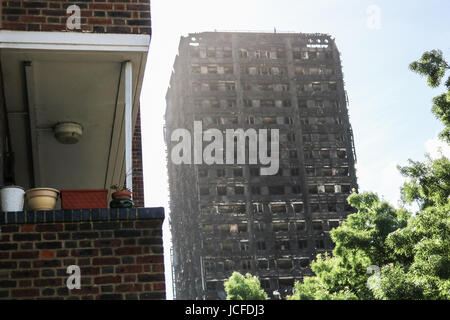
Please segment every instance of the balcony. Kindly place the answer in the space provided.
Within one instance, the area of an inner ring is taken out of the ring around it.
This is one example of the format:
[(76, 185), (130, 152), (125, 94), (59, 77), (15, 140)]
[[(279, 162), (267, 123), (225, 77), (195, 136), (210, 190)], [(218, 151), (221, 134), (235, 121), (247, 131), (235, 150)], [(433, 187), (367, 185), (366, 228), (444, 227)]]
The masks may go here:
[[(102, 3), (87, 0), (70, 9), (65, 1), (41, 1), (37, 2), (14, 2), (17, 7), (8, 7), (14, 3), (4, 2), (2, 28), (0, 32), (0, 92), (5, 95), (0, 97), (0, 153), (0, 185), (15, 184), (27, 189), (35, 187), (51, 187), (57, 189), (108, 189), (113, 184), (126, 184), (131, 190), (136, 169), (141, 176), (137, 181), (142, 184), (142, 168), (133, 168), (132, 147), (134, 140), (140, 140), (140, 132), (134, 130), (139, 120), (139, 99), (150, 41), (150, 3), (130, 4)], [(54, 132), (56, 124), (71, 122), (82, 125), (81, 140), (75, 144), (64, 144), (55, 139)], [(94, 17), (94, 11), (99, 14), (104, 17)], [(139, 205), (143, 206), (143, 198)]]

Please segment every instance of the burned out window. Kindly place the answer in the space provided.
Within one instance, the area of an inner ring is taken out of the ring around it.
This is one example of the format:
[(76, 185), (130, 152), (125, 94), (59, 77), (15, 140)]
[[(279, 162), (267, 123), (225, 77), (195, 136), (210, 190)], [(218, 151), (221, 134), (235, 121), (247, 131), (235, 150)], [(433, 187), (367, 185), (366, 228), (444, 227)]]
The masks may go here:
[(290, 132), (290, 133), (287, 134), (287, 138), (288, 142), (294, 142), (296, 141), (296, 137), (295, 133)]
[(293, 176), (299, 176), (300, 174), (300, 169), (298, 168), (291, 168), (290, 171), (290, 175)]
[(340, 221), (338, 220), (328, 220), (328, 224), (330, 229), (333, 229), (339, 227), (340, 223)]
[(294, 50), (293, 53), (293, 59), (299, 60), (302, 59), (302, 52), (299, 50)]
[(293, 185), (291, 188), (293, 194), (300, 194), (301, 192), (301, 186), (299, 185)]
[(312, 203), (310, 204), (311, 212), (320, 212), (320, 208), (319, 203)]
[(306, 222), (304, 220), (300, 220), (295, 222), (297, 231), (305, 231), (306, 229)]
[(261, 232), (265, 231), (265, 223), (263, 222), (255, 222), (254, 225), (256, 231), (260, 231)]
[(335, 203), (329, 203), (328, 206), (328, 212), (337, 212), (337, 207)]
[(260, 103), (261, 107), (275, 107), (275, 101), (271, 99), (262, 99)]
[(264, 259), (259, 259), (258, 262), (258, 269), (261, 270), (265, 270), (269, 269), (269, 264), (268, 260)]
[(284, 240), (280, 240), (276, 241), (276, 249), (282, 251), (289, 250), (290, 248), (290, 244), (289, 240), (283, 239)]
[(293, 124), (293, 119), (290, 117), (284, 117), (283, 120), (284, 124), (291, 125)]
[(289, 226), (287, 222), (273, 222), (273, 232), (288, 232), (289, 230)]
[(272, 213), (277, 214), (284, 214), (288, 211), (287, 210), (286, 204), (282, 203), (280, 204), (270, 204), (270, 208)]
[(345, 149), (338, 149), (337, 152), (337, 157), (340, 159), (346, 159), (347, 157), (347, 153)]
[(203, 232), (208, 233), (213, 231), (213, 225), (209, 224), (204, 224), (202, 227)]
[[(303, 142), (310, 142), (312, 141), (311, 136), (310, 134), (305, 134), (303, 135), (302, 136)], [(311, 150), (305, 150), (305, 157), (307, 156), (307, 152)], [(310, 158), (312, 158), (312, 152), (311, 154), (310, 152), (311, 156)]]
[(277, 265), (278, 269), (285, 270), (289, 270), (293, 268), (293, 265), (292, 260), (288, 259), (278, 259), (277, 261)]
[(224, 73), (227, 74), (232, 74), (234, 73), (233, 66), (224, 66)]
[(212, 261), (205, 261), (204, 263), (205, 271), (209, 273), (214, 271), (215, 269), (215, 263)]
[(242, 260), (241, 262), (241, 266), (243, 270), (251, 270), (251, 260)]
[(244, 107), (252, 107), (252, 101), (249, 99), (244, 99), (243, 102), (244, 103)]
[(323, 229), (323, 222), (320, 220), (315, 220), (317, 221), (313, 221), (313, 230), (316, 231), (322, 231)]
[(326, 193), (330, 194), (335, 193), (335, 189), (334, 185), (327, 185), (323, 186), (325, 187), (325, 193)]
[(222, 196), (226, 196), (227, 194), (227, 187), (225, 186), (217, 186), (217, 195)]
[(199, 169), (198, 172), (199, 177), (203, 178), (208, 176), (208, 170), (206, 169)]
[(209, 187), (200, 187), (200, 195), (203, 196), (209, 195), (210, 193)]
[(261, 195), (261, 188), (258, 186), (252, 186), (251, 189), (252, 194), (255, 195)]
[(308, 189), (309, 194), (318, 194), (318, 190), (317, 185), (310, 185), (309, 184)]
[(193, 65), (191, 69), (191, 72), (195, 74), (199, 74), (201, 70), (200, 66), (198, 65)]
[[(308, 166), (310, 165), (306, 166), (306, 174), (309, 176), (315, 176), (316, 174), (316, 170), (314, 166)], [(309, 158), (307, 158), (308, 159), (312, 158), (312, 153), (311, 153)], [(306, 155), (305, 157), (306, 159)]]
[(224, 177), (225, 175), (225, 170), (223, 169), (217, 169), (216, 172), (216, 176), (219, 177)]
[(256, 245), (257, 249), (257, 250), (262, 251), (266, 250), (266, 245), (265, 241), (257, 241)]
[(243, 175), (243, 169), (241, 168), (237, 168), (233, 169), (233, 176), (236, 177), (242, 177)]
[(207, 290), (211, 291), (215, 291), (217, 286), (216, 287), (217, 283), (216, 281), (207, 281), (206, 286)]
[(269, 194), (272, 195), (281, 195), (285, 194), (285, 191), (284, 186), (270, 186), (268, 187), (269, 191)]
[(307, 104), (306, 100), (299, 100), (298, 103), (299, 108), (307, 108)]
[(325, 249), (325, 244), (323, 239), (316, 239), (315, 242), (315, 247), (318, 249)]
[(231, 58), (232, 56), (232, 50), (230, 49), (224, 49), (223, 52), (223, 57), (226, 58)]
[(207, 66), (207, 73), (212, 74), (216, 74), (218, 73), (218, 69), (217, 65), (209, 65), (211, 66)]
[(298, 155), (297, 150), (289, 150), (289, 158), (292, 159), (297, 159), (298, 157)]
[(210, 100), (210, 106), (214, 108), (219, 108), (220, 106), (220, 102), (217, 100)]
[(238, 232), (240, 233), (244, 233), (248, 232), (248, 226), (246, 222), (242, 223), (239, 223), (238, 226)]
[(326, 177), (331, 176), (332, 176), (332, 169), (329, 167), (326, 167), (322, 168), (322, 175)]
[(240, 250), (243, 252), (247, 252), (249, 249), (249, 242), (247, 241), (241, 241), (240, 244)]
[(261, 288), (264, 289), (270, 289), (270, 280), (268, 279), (261, 279), (260, 282)]
[(235, 195), (244, 195), (244, 186), (236, 186), (235, 185), (234, 190)]
[(260, 174), (260, 169), (256, 167), (251, 167), (250, 170), (250, 175), (253, 177), (258, 177)]
[(312, 84), (312, 88), (314, 92), (318, 92), (322, 90), (322, 86), (320, 82), (313, 82)]
[(338, 90), (337, 89), (337, 83), (335, 82), (329, 82), (328, 85), (329, 90), (334, 91)]
[(258, 84), (257, 87), (259, 91), (273, 91), (273, 85), (271, 84)]
[(341, 185), (341, 192), (344, 193), (351, 193), (351, 189), (350, 185)]
[(263, 205), (260, 203), (254, 203), (252, 204), (253, 208), (253, 212), (255, 213), (259, 213), (257, 214), (263, 213)]
[(291, 100), (283, 100), (282, 103), (283, 107), (291, 107), (292, 105)]
[(299, 266), (302, 268), (308, 268), (309, 266), (310, 260), (307, 258), (303, 258), (299, 259)]
[(224, 264), (224, 270), (227, 271), (232, 271), (234, 269), (234, 265), (235, 265), (234, 261), (230, 260), (226, 260)]
[(298, 240), (298, 248), (301, 250), (307, 249), (308, 247), (308, 240), (306, 239), (302, 239)]
[(292, 206), (295, 213), (303, 213), (304, 209), (304, 207), (303, 203), (293, 203)]

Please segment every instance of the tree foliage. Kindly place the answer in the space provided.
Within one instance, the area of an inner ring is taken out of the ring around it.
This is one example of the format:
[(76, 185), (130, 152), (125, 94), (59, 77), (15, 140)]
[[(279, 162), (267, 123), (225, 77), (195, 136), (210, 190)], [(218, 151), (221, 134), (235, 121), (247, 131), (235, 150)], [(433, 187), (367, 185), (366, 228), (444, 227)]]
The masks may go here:
[[(449, 64), (444, 60), (442, 51), (438, 50), (432, 50), (423, 54), (419, 61), (416, 61), (410, 64), (410, 69), (419, 74), (427, 77), (428, 85), (433, 88), (440, 86), (445, 76), (446, 71), (450, 69)], [(447, 92), (440, 95), (434, 98), (432, 111), (435, 116), (443, 122), (445, 128), (443, 132), (441, 132), (440, 137), (446, 142), (450, 143), (450, 75), (445, 82)]]
[(261, 287), (258, 278), (248, 273), (244, 276), (237, 272), (233, 272), (232, 276), (224, 283), (225, 290), (227, 294), (227, 300), (267, 300), (268, 297), (264, 290)]
[[(339, 227), (330, 232), (335, 247), (332, 256), (318, 255), (316, 260), (310, 265), (315, 275), (295, 284), (294, 293), (290, 299), (413, 299), (450, 299), (450, 160), (443, 156), (434, 160), (427, 156), (427, 161), (421, 162), (409, 161), (409, 166), (399, 167), (401, 174), (409, 178), (401, 190), (404, 203), (418, 202), (420, 210), (416, 215), (412, 215), (405, 209), (396, 209), (387, 203), (382, 201), (374, 193), (352, 194), (348, 199), (349, 204), (356, 208), (357, 212), (348, 216), (347, 220)], [(411, 70), (428, 77), (428, 84), (433, 87), (439, 86), (449, 66), (442, 56), (442, 51), (434, 50), (425, 53), (420, 60), (410, 65)], [(448, 92), (434, 99), (433, 113), (441, 119), (445, 128), (440, 135), (444, 141), (450, 142), (450, 77), (446, 82)], [(369, 274), (368, 270), (376, 270), (375, 274)]]

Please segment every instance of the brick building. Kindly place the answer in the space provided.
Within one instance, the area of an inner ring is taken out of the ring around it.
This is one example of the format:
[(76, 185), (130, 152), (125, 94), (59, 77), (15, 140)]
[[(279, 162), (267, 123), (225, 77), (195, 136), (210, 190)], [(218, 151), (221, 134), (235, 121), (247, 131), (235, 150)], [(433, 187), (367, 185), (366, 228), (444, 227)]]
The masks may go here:
[(280, 170), (273, 176), (260, 175), (260, 165), (237, 165), (175, 164), (168, 158), (170, 193), (171, 228), (173, 240), (173, 272), (176, 298), (216, 299), (225, 297), (223, 282), (235, 271), (257, 275), (270, 296), (277, 290), (282, 296), (290, 293), (294, 282), (311, 273), (309, 263), (318, 253), (331, 251), (333, 246), (328, 232), (339, 224), (353, 210), (345, 200), (353, 188), (357, 189), (353, 136), (347, 110), (347, 102), (339, 53), (333, 37), (323, 34), (249, 33), (208, 32), (191, 34), (181, 39), (167, 95), (166, 124), (166, 139), (169, 154), (178, 141), (171, 141), (172, 132), (181, 127), (192, 132), (194, 121), (202, 121), (203, 130), (216, 128), (223, 132), (227, 129), (280, 129)]
[[(59, 200), (54, 211), (42, 212), (0, 212), (0, 298), (165, 299), (165, 290), (162, 239), (162, 224), (165, 211), (161, 208), (144, 208), (143, 174), (139, 99), (151, 36), (150, 1), (90, 0), (79, 1), (53, 0), (38, 1), (15, 0), (1, 2), (0, 27), (0, 185), (17, 185), (27, 189), (38, 187), (50, 187), (58, 189), (109, 189), (112, 184), (127, 185), (133, 192), (133, 199), (136, 209), (100, 209), (62, 210)], [(82, 126), (82, 136), (77, 144), (65, 144), (55, 138), (55, 125), (66, 122), (76, 123)], [(67, 290), (65, 283), (67, 266), (72, 264), (81, 266), (82, 290)]]

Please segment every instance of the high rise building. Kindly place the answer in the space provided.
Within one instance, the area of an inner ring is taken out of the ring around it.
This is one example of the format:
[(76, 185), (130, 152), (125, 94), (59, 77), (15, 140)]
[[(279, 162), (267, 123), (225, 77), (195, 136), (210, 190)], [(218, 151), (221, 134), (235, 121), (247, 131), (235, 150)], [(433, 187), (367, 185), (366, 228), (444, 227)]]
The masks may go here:
[[(357, 184), (354, 164), (356, 159), (352, 132), (347, 109), (347, 102), (339, 53), (333, 38), (325, 34), (204, 32), (182, 36), (166, 98), (166, 140), (168, 148), (168, 167), (170, 191), (170, 216), (173, 247), (173, 267), (175, 295), (179, 299), (225, 299), (223, 283), (234, 271), (256, 275), (271, 297), (276, 290), (282, 295), (290, 294), (294, 282), (312, 273), (308, 266), (318, 253), (329, 252), (334, 248), (328, 232), (340, 224), (352, 210), (345, 200)], [(227, 129), (279, 130), (279, 171), (274, 175), (262, 175), (260, 170), (264, 165), (247, 162), (243, 164), (207, 164), (201, 160), (177, 165), (172, 159), (174, 148), (182, 139), (176, 140), (176, 129), (188, 129), (195, 141), (194, 121), (201, 121), (203, 131), (214, 128), (223, 132)]]

